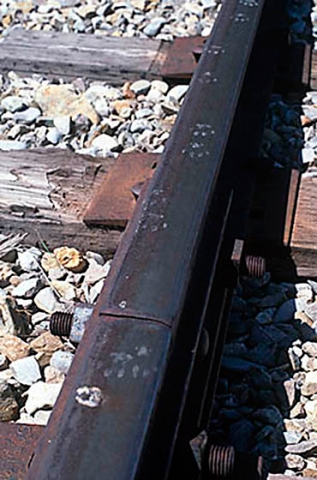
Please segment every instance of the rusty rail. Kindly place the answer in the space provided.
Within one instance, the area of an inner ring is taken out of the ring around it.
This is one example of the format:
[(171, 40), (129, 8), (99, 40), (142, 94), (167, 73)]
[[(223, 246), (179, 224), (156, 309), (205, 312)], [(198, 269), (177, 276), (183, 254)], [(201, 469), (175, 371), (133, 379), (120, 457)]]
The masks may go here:
[[(266, 21), (274, 3), (279, 5), (279, 16), (285, 3), (261, 0), (227, 0), (224, 4), (210, 38), (206, 43), (187, 96), (160, 163), (147, 189), (142, 195), (115, 257), (109, 279), (95, 308), (48, 426), (44, 430), (25, 477), (26, 480), (91, 480), (103, 478), (110, 480), (161, 480), (175, 478), (200, 478), (201, 474), (189, 450), (189, 441), (207, 424), (226, 326), (226, 319), (237, 274), (231, 257), (237, 233), (235, 228), (238, 212), (232, 201), (241, 192), (241, 184), (250, 156), (258, 146), (258, 140), (252, 144), (252, 151), (246, 150), (248, 158), (233, 153), (238, 144), (243, 151), (244, 138), (237, 139), (241, 132), (233, 123), (242, 118), (241, 109), (246, 109), (245, 98), (255, 67), (255, 52), (266, 51), (268, 57), (276, 29), (275, 23), (269, 30)], [(259, 132), (264, 118), (254, 121), (251, 107), (248, 122)], [(267, 92), (272, 81), (269, 75), (265, 82)]]

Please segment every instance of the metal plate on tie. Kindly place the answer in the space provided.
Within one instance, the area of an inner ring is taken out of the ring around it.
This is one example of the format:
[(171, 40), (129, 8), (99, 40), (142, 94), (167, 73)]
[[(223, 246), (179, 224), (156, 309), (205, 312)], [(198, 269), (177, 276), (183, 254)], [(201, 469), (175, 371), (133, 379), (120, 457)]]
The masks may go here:
[(84, 222), (89, 226), (100, 226), (125, 227), (134, 210), (139, 193), (144, 184), (152, 175), (155, 169), (160, 156), (158, 154), (134, 152), (132, 153), (121, 154), (103, 182), (99, 190), (90, 203), (84, 215)]
[(22, 480), (27, 472), (31, 460), (39, 439), (43, 431), (43, 427), (35, 425), (28, 425), (5, 423), (0, 423), (0, 448), (1, 452), (0, 465), (0, 476), (2, 480)]
[(198, 36), (200, 37), (176, 38), (170, 48), (165, 61), (160, 71), (161, 75), (166, 78), (179, 78), (186, 79), (191, 77), (197, 65), (197, 61), (201, 54), (205, 43), (206, 38)]

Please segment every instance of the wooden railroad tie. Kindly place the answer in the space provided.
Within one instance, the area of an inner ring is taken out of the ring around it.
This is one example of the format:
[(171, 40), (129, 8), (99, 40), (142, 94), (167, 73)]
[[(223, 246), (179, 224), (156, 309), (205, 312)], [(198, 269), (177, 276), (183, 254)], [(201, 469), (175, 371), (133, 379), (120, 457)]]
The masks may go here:
[(133, 38), (122, 38), (83, 34), (55, 32), (14, 30), (0, 41), (0, 72), (3, 73), (11, 70), (23, 74), (38, 73), (50, 76), (59, 76), (71, 78), (81, 77), (109, 82), (114, 85), (120, 85), (125, 81), (133, 81), (142, 78), (153, 79), (162, 77), (180, 79), (190, 78), (197, 64), (197, 57), (196, 52), (203, 48), (205, 39), (201, 37), (178, 38), (171, 42), (164, 42), (160, 40)]

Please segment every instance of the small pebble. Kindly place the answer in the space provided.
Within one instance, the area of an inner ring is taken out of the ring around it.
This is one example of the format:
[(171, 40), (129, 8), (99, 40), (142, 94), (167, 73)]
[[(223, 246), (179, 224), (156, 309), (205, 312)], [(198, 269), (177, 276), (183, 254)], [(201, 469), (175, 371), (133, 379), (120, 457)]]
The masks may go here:
[(16, 360), (11, 363), (10, 368), (12, 372), (14, 377), (17, 381), (23, 385), (31, 385), (41, 379), (41, 375), (40, 371), (39, 366), (34, 356), (27, 357)]
[(64, 352), (59, 350), (53, 353), (50, 363), (50, 365), (59, 371), (64, 374), (67, 374), (73, 360), (74, 356), (73, 354), (69, 352)]

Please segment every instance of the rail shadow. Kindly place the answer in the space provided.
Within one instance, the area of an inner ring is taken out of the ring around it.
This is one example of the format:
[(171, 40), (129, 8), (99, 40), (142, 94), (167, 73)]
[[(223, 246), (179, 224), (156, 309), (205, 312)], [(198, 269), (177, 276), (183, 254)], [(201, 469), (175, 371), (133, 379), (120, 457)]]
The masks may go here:
[[(244, 458), (247, 464), (249, 455), (262, 456), (264, 460), (263, 478), (273, 478), (268, 474), (298, 472), (310, 477), (313, 461), (317, 471), (317, 462), (315, 457), (316, 443), (313, 427), (316, 421), (316, 392), (310, 378), (314, 375), (316, 365), (315, 350), (317, 346), (316, 302), (310, 303), (305, 300), (314, 300), (316, 284), (299, 287), (299, 294), (293, 284), (276, 284), (270, 281), (268, 276), (258, 281), (242, 279), (233, 303), (215, 406), (215, 414), (210, 424), (211, 443), (232, 445), (239, 454), (249, 454)], [(234, 478), (241, 478), (241, 465)], [(250, 478), (255, 479), (255, 472), (249, 472)]]
[[(262, 456), (264, 460), (262, 476), (256, 477), (256, 472), (247, 471), (247, 462), (237, 465), (233, 478), (253, 478), (277, 479), (279, 474), (313, 477), (317, 476), (316, 437), (314, 430), (317, 423), (317, 384), (312, 386), (312, 379), (317, 373), (317, 282), (307, 280), (307, 273), (315, 277), (317, 273), (311, 262), (316, 258), (302, 232), (298, 237), (302, 243), (294, 244), (294, 232), (303, 229), (303, 225), (298, 225), (299, 193), (307, 176), (308, 165), (302, 150), (310, 135), (316, 137), (315, 119), (310, 119), (302, 108), (303, 102), (310, 85), (310, 73), (312, 69), (311, 49), (303, 42), (297, 41), (282, 58), (279, 69), (281, 73), (276, 80), (262, 147), (262, 157), (258, 164), (256, 184), (248, 226), (246, 248), (249, 253), (263, 255), (267, 261), (267, 269), (271, 274), (266, 274), (260, 279), (241, 278), (234, 298), (213, 415), (209, 427), (209, 436), (213, 444), (232, 445), (240, 457), (246, 459), (249, 455)], [(285, 111), (285, 117), (278, 119), (278, 108)], [(308, 1), (306, 6), (308, 13), (312, 8), (313, 2)], [(312, 26), (308, 24), (312, 44)], [(314, 231), (314, 227), (310, 226), (308, 232)]]

